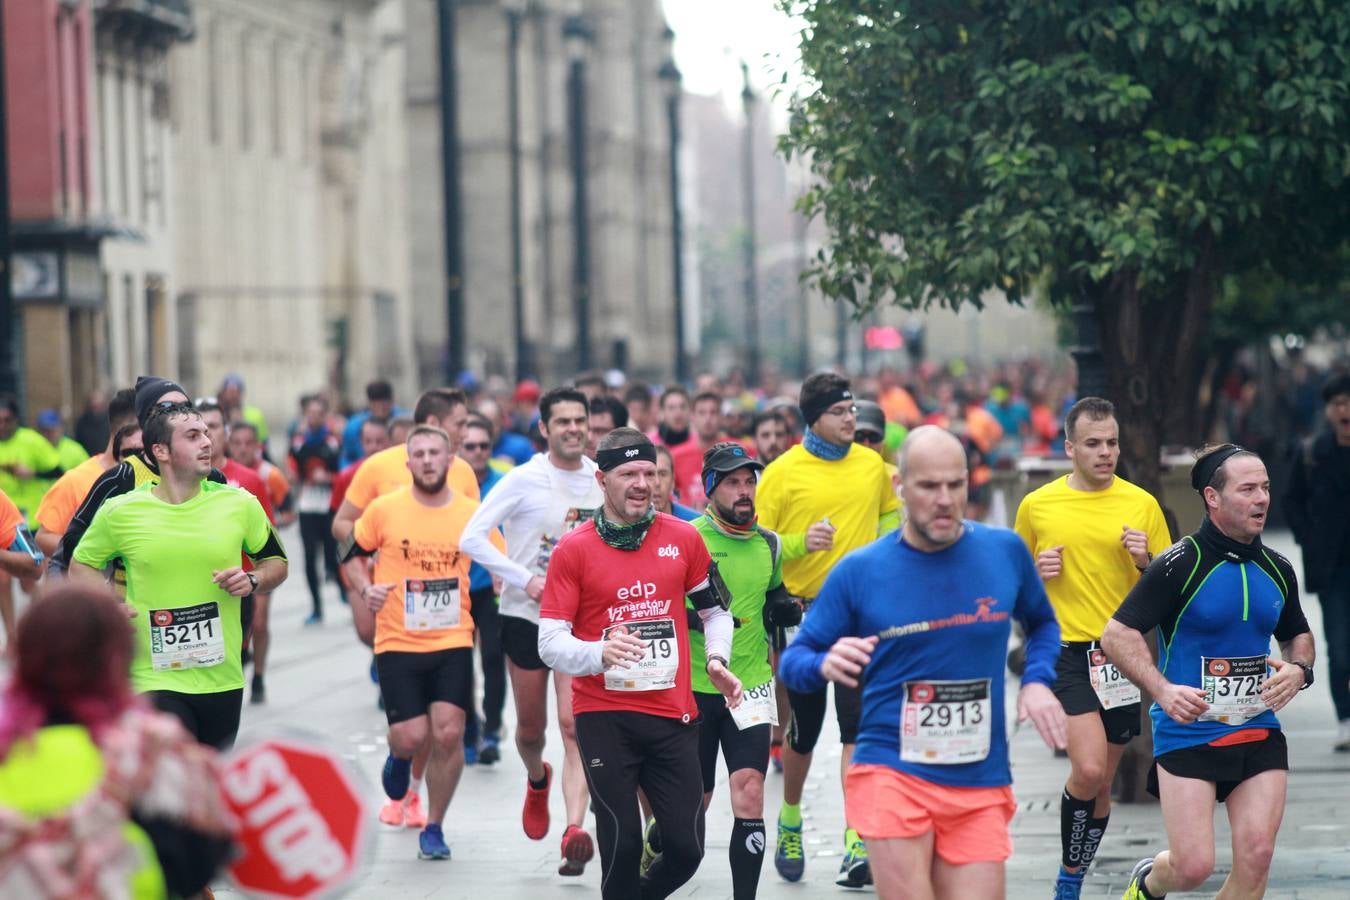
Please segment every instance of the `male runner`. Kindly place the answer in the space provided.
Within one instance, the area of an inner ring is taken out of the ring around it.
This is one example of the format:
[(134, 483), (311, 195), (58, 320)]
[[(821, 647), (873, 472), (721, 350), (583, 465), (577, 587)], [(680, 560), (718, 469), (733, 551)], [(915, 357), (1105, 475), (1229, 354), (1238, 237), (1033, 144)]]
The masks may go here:
[(43, 560), (43, 555), (30, 534), (26, 523), (19, 509), (4, 492), (0, 490), (0, 571), (21, 578), (36, 578), (40, 573)]
[[(543, 760), (550, 670), (538, 653), (539, 603), (555, 547), (564, 535), (589, 519), (604, 497), (597, 482), (595, 463), (584, 455), (588, 424), (588, 405), (584, 394), (572, 387), (559, 387), (544, 394), (539, 403), (539, 429), (548, 444), (547, 452), (508, 472), (487, 497), (464, 531), (464, 549), (503, 583), (499, 610), (501, 635), (516, 709), (516, 745), (528, 775), (522, 822), (526, 836), (541, 841), (549, 831), (548, 793), (552, 782), (552, 766)], [(587, 788), (572, 715), (572, 680), (566, 672), (552, 673), (564, 753), (562, 788), (568, 822), (562, 835), (560, 875), (580, 875), (594, 852), (592, 839), (584, 828), (587, 805)], [(502, 527), (508, 552), (495, 551), (486, 539), (491, 529)]]
[(777, 408), (758, 413), (752, 421), (751, 432), (753, 439), (757, 458), (766, 466), (784, 453), (791, 443), (787, 418)]
[[(792, 447), (766, 468), (756, 493), (761, 524), (781, 535), (786, 549), (782, 575), (789, 594), (801, 599), (807, 612), (827, 574), (845, 554), (898, 527), (897, 500), (881, 456), (854, 442), (857, 414), (848, 380), (832, 373), (816, 373), (804, 381), (798, 401), (808, 427), (802, 444)], [(779, 816), (775, 866), (784, 879), (797, 882), (804, 872), (800, 803), (813, 752), (823, 726), (827, 698), (824, 683), (808, 693), (789, 692), (792, 716), (787, 746), (783, 749), (784, 797)], [(840, 778), (847, 769), (858, 729), (859, 695), (853, 687), (835, 684), (835, 705), (843, 746)], [(845, 828), (845, 851), (837, 883), (858, 888), (868, 882), (867, 849), (853, 828)]]
[(662, 445), (673, 448), (691, 439), (690, 426), (690, 401), (688, 391), (681, 385), (675, 384), (666, 388), (661, 395), (658, 404), (660, 419), (657, 429), (657, 441)]
[(690, 424), (692, 437), (689, 441), (671, 448), (675, 490), (682, 504), (702, 511), (707, 501), (700, 479), (703, 456), (715, 443), (724, 439), (721, 397), (715, 393), (704, 391), (693, 397)]
[(230, 458), (255, 471), (267, 486), (272, 508), (279, 526), (286, 527), (297, 520), (293, 494), (289, 480), (280, 467), (265, 458), (257, 427), (254, 423), (244, 419), (236, 419), (228, 424), (228, 451)]
[(292, 436), (288, 462), (291, 479), (298, 489), (297, 507), (305, 564), (305, 575), (311, 597), (312, 611), (305, 624), (314, 626), (323, 622), (322, 590), (324, 581), (320, 574), (320, 558), (328, 580), (336, 582), (338, 578), (337, 550), (333, 534), (333, 514), (330, 510), (332, 483), (341, 466), (342, 442), (341, 435), (330, 427), (328, 402), (322, 394), (312, 394), (302, 399), (302, 419)]
[[(729, 848), (734, 900), (753, 900), (757, 892), (765, 844), (763, 795), (772, 727), (777, 719), (774, 679), (769, 662), (768, 630), (800, 624), (801, 610), (782, 585), (780, 542), (774, 533), (756, 525), (755, 494), (758, 475), (764, 467), (735, 442), (719, 442), (704, 455), (703, 490), (709, 501), (704, 515), (694, 522), (730, 591), (730, 610), (735, 621), (729, 669), (745, 687), (742, 705), (730, 710), (707, 674), (691, 666), (692, 684), (701, 719), (699, 749), (706, 809), (712, 798), (719, 746), (727, 763), (734, 821)], [(705, 656), (702, 621), (689, 606), (691, 658)]]
[[(704, 815), (698, 754), (697, 708), (690, 687), (690, 646), (683, 599), (689, 596), (704, 625), (707, 675), (733, 708), (741, 704), (741, 682), (727, 669), (733, 626), (724, 585), (696, 529), (650, 507), (656, 455), (651, 440), (627, 426), (611, 432), (598, 445), (596, 480), (603, 492), (602, 508), (559, 542), (552, 555), (540, 608), (539, 653), (545, 665), (572, 675), (572, 702), (578, 742), (596, 811), (604, 900), (662, 900), (691, 878), (703, 855)], [(646, 794), (663, 837), (663, 851), (644, 875), (639, 875), (642, 835), (635, 799), (639, 787)]]
[[(144, 428), (145, 452), (156, 464), (160, 480), (104, 502), (76, 547), (71, 566), (72, 576), (103, 582), (102, 567), (117, 558), (127, 570), (126, 599), (138, 640), (131, 672), (133, 688), (146, 694), (157, 708), (178, 717), (199, 742), (223, 749), (232, 746), (239, 726), (243, 693), (241, 599), (256, 591), (271, 591), (287, 577), (286, 555), (259, 502), (248, 492), (205, 480), (211, 469), (211, 440), (200, 414), (186, 403), (156, 406)], [(246, 573), (240, 566), (241, 550), (253, 560), (255, 569)]]
[(997, 898), (1005, 895), (1004, 863), (1013, 850), (1008, 826), (1015, 812), (1005, 726), (1004, 658), (1014, 616), (1027, 633), (1026, 668), (1018, 698), (1018, 719), (1031, 718), (1046, 743), (1061, 748), (1065, 742), (1065, 714), (1050, 689), (1059, 629), (1032, 560), (1014, 533), (964, 520), (968, 478), (965, 452), (957, 438), (932, 425), (913, 430), (902, 447), (899, 466), (906, 519), (900, 535), (884, 537), (849, 555), (833, 568), (794, 642), (781, 655), (779, 674), (794, 691), (816, 691), (826, 680), (861, 689), (862, 723), (845, 783), (845, 816), (865, 837), (878, 898)]
[(684, 521), (692, 521), (700, 517), (699, 511), (680, 503), (674, 499), (674, 464), (672, 452), (667, 446), (656, 444), (657, 460), (657, 472), (653, 496), (653, 504), (657, 511), (672, 515)]
[(1018, 508), (1014, 526), (1034, 558), (1061, 627), (1061, 644), (1054, 689), (1068, 717), (1070, 775), (1060, 798), (1062, 856), (1055, 888), (1056, 900), (1077, 900), (1108, 823), (1112, 780), (1126, 745), (1141, 729), (1139, 688), (1121, 676), (1099, 647), (1103, 627), (1153, 557), (1171, 545), (1165, 520), (1154, 497), (1114, 473), (1120, 456), (1119, 431), (1112, 403), (1099, 397), (1083, 397), (1071, 407), (1065, 419), (1065, 452), (1072, 462), (1072, 472), (1026, 495)]
[(468, 593), (470, 559), (461, 546), (462, 529), (477, 508), (477, 501), (451, 489), (446, 480), (452, 457), (450, 438), (442, 428), (419, 424), (405, 443), (412, 484), (374, 499), (355, 522), (351, 551), (376, 555), (373, 582), (361, 566), (349, 569), (353, 585), (376, 618), (375, 651), (388, 724), (389, 755), (383, 770), (383, 787), (390, 800), (399, 801), (409, 794), (413, 758), (429, 740), (432, 749), (425, 769), (429, 798), (427, 824), (419, 836), (419, 859), (450, 859), (451, 852), (443, 836), (443, 821), (464, 766), (463, 735), (466, 713), (473, 708), (473, 624)]
[[(212, 466), (224, 475), (229, 486), (243, 489), (252, 494), (263, 508), (271, 525), (275, 528), (277, 520), (271, 504), (271, 495), (258, 472), (226, 456), (228, 440), (223, 410), (215, 400), (204, 398), (196, 404), (212, 442)], [(270, 640), (270, 593), (257, 592), (244, 600), (243, 605), (252, 604), (252, 614), (245, 613), (245, 620), (251, 626), (244, 629), (244, 648), (252, 647), (253, 674), (250, 686), (250, 704), (261, 704), (266, 702), (265, 672), (267, 652)], [(251, 570), (251, 564), (246, 555), (241, 562), (245, 570)], [(248, 663), (250, 656), (246, 651), (244, 661)]]
[(48, 556), (56, 552), (72, 517), (94, 483), (101, 474), (118, 462), (113, 443), (119, 431), (125, 426), (136, 422), (134, 389), (124, 389), (117, 392), (106, 406), (109, 431), (108, 444), (102, 452), (91, 457), (61, 476), (42, 498), (35, 517), (39, 527), (35, 537), (38, 545)]
[[(1171, 891), (1194, 891), (1206, 881), (1214, 868), (1214, 811), (1216, 802), (1225, 802), (1232, 835), (1232, 867), (1218, 898), (1263, 897), (1287, 796), (1287, 744), (1275, 714), (1313, 681), (1314, 641), (1299, 603), (1297, 577), (1289, 561), (1260, 542), (1270, 502), (1270, 480), (1259, 456), (1234, 444), (1203, 449), (1191, 470), (1191, 484), (1203, 497), (1207, 515), (1200, 527), (1154, 561), (1107, 624), (1101, 641), (1107, 654), (1126, 676), (1151, 693), (1155, 760), (1148, 787), (1161, 801), (1169, 848), (1136, 865), (1124, 897), (1130, 900), (1156, 900)], [(1144, 633), (1159, 628), (1157, 666), (1144, 640)], [(1269, 655), (1272, 635), (1280, 645), (1281, 659)]]

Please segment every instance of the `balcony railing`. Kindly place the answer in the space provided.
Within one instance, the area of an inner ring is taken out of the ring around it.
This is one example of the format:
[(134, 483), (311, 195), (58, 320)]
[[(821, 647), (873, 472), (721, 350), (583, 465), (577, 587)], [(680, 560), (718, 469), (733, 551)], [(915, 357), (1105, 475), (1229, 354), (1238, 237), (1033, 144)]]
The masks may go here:
[(163, 36), (184, 39), (190, 38), (193, 32), (192, 0), (94, 0), (94, 7), (98, 25), (145, 30), (159, 33)]

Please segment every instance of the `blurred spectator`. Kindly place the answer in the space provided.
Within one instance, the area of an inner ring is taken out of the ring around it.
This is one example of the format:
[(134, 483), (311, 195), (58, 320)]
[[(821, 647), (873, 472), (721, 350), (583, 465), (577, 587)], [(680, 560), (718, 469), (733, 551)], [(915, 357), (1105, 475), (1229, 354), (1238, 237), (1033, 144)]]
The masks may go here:
[(365, 389), (367, 404), (366, 409), (358, 412), (349, 417), (342, 433), (342, 455), (341, 462), (344, 467), (362, 458), (363, 454), (361, 438), (361, 429), (364, 422), (370, 418), (386, 421), (394, 416), (407, 414), (407, 410), (402, 410), (395, 405), (392, 385), (387, 380), (377, 380), (369, 382)]
[(90, 455), (81, 444), (66, 435), (60, 414), (54, 409), (46, 409), (39, 413), (35, 421), (36, 429), (56, 449), (58, 456), (58, 464), (63, 471), (69, 471), (88, 459)]

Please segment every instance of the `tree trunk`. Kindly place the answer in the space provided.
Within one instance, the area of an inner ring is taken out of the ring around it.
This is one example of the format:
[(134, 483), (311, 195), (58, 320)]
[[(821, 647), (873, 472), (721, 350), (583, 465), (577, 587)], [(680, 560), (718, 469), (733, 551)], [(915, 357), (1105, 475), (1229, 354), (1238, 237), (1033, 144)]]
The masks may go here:
[[(1192, 434), (1197, 442), (1199, 388), (1205, 369), (1202, 346), (1216, 290), (1213, 242), (1208, 234), (1200, 235), (1196, 263), (1183, 283), (1166, 292), (1151, 290), (1147, 296), (1141, 292), (1136, 276), (1121, 274), (1102, 284), (1096, 299), (1108, 388), (1107, 398), (1115, 404), (1120, 431), (1121, 463), (1126, 477), (1162, 501), (1160, 453), (1165, 435)], [(1153, 699), (1145, 694), (1142, 701), (1143, 733), (1127, 746), (1115, 783), (1121, 802), (1146, 801), (1146, 776), (1152, 761), (1152, 743), (1147, 710)]]

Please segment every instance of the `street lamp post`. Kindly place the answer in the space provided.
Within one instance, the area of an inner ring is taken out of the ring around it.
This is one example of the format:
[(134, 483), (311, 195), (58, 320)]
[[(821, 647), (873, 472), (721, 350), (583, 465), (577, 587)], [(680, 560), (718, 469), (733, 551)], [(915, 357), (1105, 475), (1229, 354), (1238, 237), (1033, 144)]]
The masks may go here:
[[(683, 223), (681, 203), (679, 158), (681, 141), (680, 117), (682, 86), (682, 75), (673, 61), (668, 59), (657, 73), (666, 87), (666, 109), (669, 132), (669, 177), (671, 204), (671, 237), (673, 276), (675, 377), (678, 383), (687, 383), (689, 374), (685, 320), (685, 296), (683, 262)], [(666, 36), (668, 41), (674, 34), (667, 28)]]
[(742, 97), (745, 120), (743, 140), (743, 187), (745, 230), (743, 249), (745, 270), (744, 275), (747, 384), (752, 387), (759, 385), (760, 371), (759, 301), (758, 294), (755, 180), (753, 132), (756, 97), (751, 88), (748, 65), (742, 60), (743, 91)]
[(577, 365), (579, 370), (589, 369), (592, 364), (590, 317), (591, 286), (590, 259), (590, 230), (588, 194), (586, 85), (587, 51), (594, 34), (586, 20), (579, 14), (564, 19), (562, 31), (569, 59), (567, 83), (568, 107), (569, 146), (573, 172), (574, 292)]
[(440, 95), (446, 294), (448, 335), (446, 369), (447, 383), (454, 384), (465, 365), (464, 305), (464, 266), (463, 203), (458, 119), (456, 29), (456, 0), (437, 0), (439, 49), (440, 53)]
[(507, 56), (509, 179), (512, 307), (514, 329), (516, 382), (524, 381), (531, 373), (524, 306), (523, 239), (520, 114), (520, 56), (521, 28), (525, 10), (524, 0), (504, 0), (508, 31), (508, 52)]

